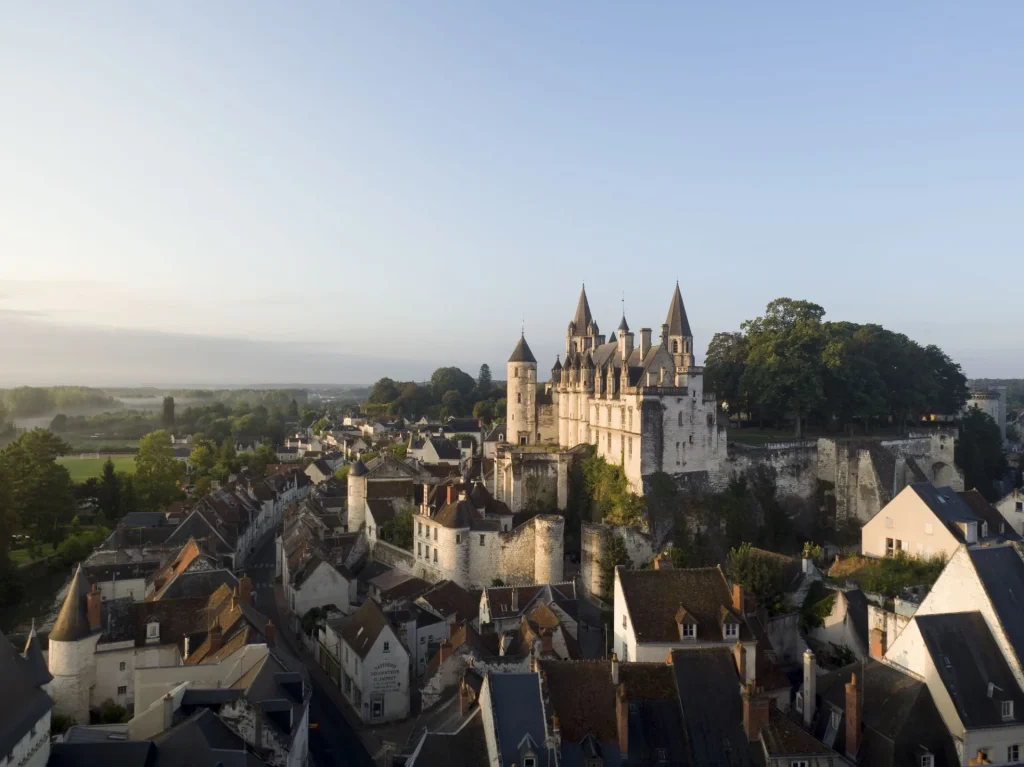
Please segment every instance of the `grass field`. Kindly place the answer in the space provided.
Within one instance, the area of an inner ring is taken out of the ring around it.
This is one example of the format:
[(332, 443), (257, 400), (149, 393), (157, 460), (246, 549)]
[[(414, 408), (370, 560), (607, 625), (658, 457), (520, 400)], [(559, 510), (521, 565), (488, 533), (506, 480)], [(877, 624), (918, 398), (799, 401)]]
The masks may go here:
[[(18, 566), (26, 566), (34, 561), (31, 557), (28, 548), (16, 549), (10, 551), (10, 558), (12, 562)], [(47, 543), (40, 547), (40, 558), (44, 558), (52, 554), (54, 550), (51, 544)]]
[[(68, 468), (71, 478), (75, 482), (82, 482), (92, 477), (98, 478), (102, 475), (103, 467), (107, 457), (92, 458), (62, 457), (58, 461)], [(116, 470), (128, 473), (133, 473), (135, 460), (133, 456), (114, 456), (112, 459)]]

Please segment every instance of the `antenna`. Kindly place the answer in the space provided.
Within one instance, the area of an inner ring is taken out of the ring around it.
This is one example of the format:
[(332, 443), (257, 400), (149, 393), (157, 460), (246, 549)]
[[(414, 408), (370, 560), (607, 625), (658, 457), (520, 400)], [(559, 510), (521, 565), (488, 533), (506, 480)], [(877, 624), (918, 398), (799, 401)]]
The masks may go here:
[(525, 337), (525, 314), (522, 315), (521, 332), (521, 336)]
[(623, 290), (621, 299), (622, 307), (622, 315), (624, 319), (624, 316), (625, 311), (624, 308), (624, 292)]

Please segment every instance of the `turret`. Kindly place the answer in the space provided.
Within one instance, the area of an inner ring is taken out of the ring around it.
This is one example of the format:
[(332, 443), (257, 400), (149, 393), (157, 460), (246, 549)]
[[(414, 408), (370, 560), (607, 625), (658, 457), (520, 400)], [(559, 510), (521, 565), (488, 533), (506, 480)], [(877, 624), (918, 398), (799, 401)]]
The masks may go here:
[(562, 371), (562, 366), (559, 357), (556, 355), (556, 361), (551, 371), (551, 381), (553, 385), (557, 385), (561, 383)]
[(537, 362), (523, 335), (520, 339), (508, 361), (507, 370), (507, 414), (508, 442), (515, 444), (534, 444), (537, 438), (536, 419), (536, 400)]
[(49, 634), (48, 649), (48, 666), (53, 678), (50, 684), (50, 693), (58, 713), (71, 716), (80, 722), (89, 722), (89, 692), (95, 677), (95, 648), (99, 636), (98, 625), (93, 627), (90, 620), (89, 601), (90, 588), (86, 577), (80, 564), (76, 570), (53, 628)]
[(362, 526), (365, 520), (365, 504), (367, 493), (367, 479), (368, 469), (360, 457), (350, 469), (347, 477), (348, 531), (357, 532)]
[(677, 368), (686, 369), (695, 366), (695, 359), (693, 353), (693, 343), (692, 332), (689, 325), (679, 286), (677, 281), (665, 325), (662, 332), (669, 351), (674, 359)]

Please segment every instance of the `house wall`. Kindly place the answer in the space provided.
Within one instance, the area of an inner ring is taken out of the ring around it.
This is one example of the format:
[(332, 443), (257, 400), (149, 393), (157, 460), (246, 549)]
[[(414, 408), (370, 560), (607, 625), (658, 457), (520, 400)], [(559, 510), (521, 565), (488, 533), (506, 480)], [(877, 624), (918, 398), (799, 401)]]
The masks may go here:
[(155, 702), (179, 685), (185, 682), (192, 682), (198, 687), (228, 687), (263, 660), (268, 652), (266, 645), (247, 645), (220, 664), (180, 665), (160, 667), (137, 667), (134, 675), (135, 705), (137, 711), (145, 711)]
[(1020, 535), (1024, 535), (1024, 492), (1016, 488), (1010, 493), (1001, 499), (994, 504), (1012, 529)]
[(59, 714), (71, 716), (78, 723), (87, 724), (89, 720), (90, 690), (95, 680), (96, 671), (95, 658), (95, 648), (100, 635), (97, 633), (76, 642), (68, 642), (50, 641), (48, 651), (48, 668), (54, 678), (49, 685), (49, 693), (55, 704), (54, 711)]
[(332, 603), (342, 611), (347, 613), (350, 609), (350, 584), (340, 573), (327, 563), (321, 563), (316, 569), (302, 584), (300, 588), (291, 590), (294, 597), (294, 608), (293, 612), (296, 618), (300, 618), (313, 607), (322, 607)]
[(784, 665), (800, 663), (804, 652), (808, 648), (799, 629), (799, 613), (789, 613), (769, 618), (765, 627), (766, 634), (779, 662)]
[(145, 600), (147, 583), (145, 578), (126, 578), (106, 581), (97, 581), (96, 584), (101, 594), (101, 600), (106, 601), (120, 598), (131, 597), (135, 601), (140, 602)]
[(261, 754), (267, 763), (276, 767), (301, 767), (306, 764), (307, 756), (305, 743), (308, 736), (308, 707), (303, 709), (302, 720), (297, 724), (294, 743), (263, 718), (247, 700), (242, 698), (220, 706), (218, 714), (224, 722), (246, 742), (263, 750)]
[(502, 657), (484, 661), (467, 651), (458, 651), (444, 661), (428, 679), (424, 679), (421, 690), (422, 708), (425, 711), (437, 704), (444, 696), (445, 691), (459, 684), (464, 672), (469, 666), (470, 659), (474, 668), (479, 674), (516, 673), (529, 673), (531, 666), (530, 656), (516, 657)]
[[(866, 556), (882, 558), (886, 556), (886, 538), (902, 541), (902, 548), (908, 554), (929, 558), (938, 555), (948, 558), (960, 544), (943, 523), (910, 487), (905, 488), (862, 528), (862, 553)], [(930, 524), (931, 533), (927, 532)]]
[(0, 757), (0, 765), (5, 765), (11, 767), (45, 767), (48, 761), (50, 753), (50, 743), (51, 711), (47, 711), (34, 725), (34, 730), (27, 731), (8, 753)]
[(479, 698), (481, 717), (491, 767), (499, 767), (500, 744), (497, 732), (489, 681), (489, 677), (485, 675)]
[(859, 637), (854, 629), (853, 622), (849, 615), (847, 602), (843, 596), (842, 592), (838, 592), (834, 601), (831, 613), (825, 617), (822, 627), (817, 627), (810, 632), (810, 637), (818, 642), (829, 643), (839, 646), (845, 646), (852, 650), (857, 660), (862, 660), (868, 655), (868, 649), (864, 641)]
[[(409, 655), (390, 626), (384, 626), (373, 646), (359, 665), (359, 673), (356, 672), (356, 653), (350, 649), (348, 655), (349, 674), (361, 693), (360, 718), (365, 722), (378, 723), (403, 719), (408, 716), (410, 703), (409, 672)], [(372, 718), (372, 702), (378, 698), (383, 701), (383, 715), (379, 718)], [(387, 642), (389, 651), (384, 653), (384, 643)]]
[(883, 651), (887, 651), (910, 622), (911, 617), (894, 612), (885, 610), (875, 605), (868, 603), (868, 629), (870, 642), (870, 632), (874, 629), (880, 629), (883, 633)]

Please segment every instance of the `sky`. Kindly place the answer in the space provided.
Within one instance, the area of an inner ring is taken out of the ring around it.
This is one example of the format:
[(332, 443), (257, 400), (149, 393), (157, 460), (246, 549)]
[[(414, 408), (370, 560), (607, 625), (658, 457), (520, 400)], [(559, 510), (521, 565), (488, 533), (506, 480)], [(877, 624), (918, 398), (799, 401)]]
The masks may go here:
[(0, 2), (0, 384), (356, 383), (383, 376), (423, 378), (437, 365), (455, 364), (472, 373), (486, 361), (499, 379), (522, 328), (544, 371), (561, 350), (583, 281), (602, 333), (618, 326), (623, 302), (630, 327), (660, 327), (678, 279), (700, 353), (716, 331), (734, 330), (780, 295), (824, 305), (828, 319), (874, 322), (944, 348), (972, 376), (1024, 376), (1024, 305), (1011, 287), (1024, 223), (1024, 4), (1017, 2), (710, 3), (616, 2), (342, 2), (8, 3)]

